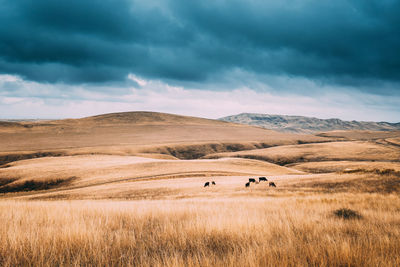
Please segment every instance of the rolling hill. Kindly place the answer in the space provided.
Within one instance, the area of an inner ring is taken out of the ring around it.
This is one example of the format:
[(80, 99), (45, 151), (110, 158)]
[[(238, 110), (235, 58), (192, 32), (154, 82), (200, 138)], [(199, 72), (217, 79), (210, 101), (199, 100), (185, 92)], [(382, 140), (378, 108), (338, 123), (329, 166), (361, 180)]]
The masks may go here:
[(8, 122), (0, 124), (0, 164), (17, 160), (47, 156), (55, 156), (79, 154), (103, 154), (134, 155), (138, 153), (146, 153), (167, 154), (175, 157), (187, 159), (199, 158), (209, 153), (228, 151), (234, 151), (279, 145), (327, 141), (336, 138), (318, 136), (281, 133), (256, 127), (214, 120), (154, 112), (125, 112), (100, 115), (78, 119), (30, 122)]
[[(225, 185), (214, 192), (222, 195), (246, 195), (248, 191), (243, 191), (243, 184), (249, 176), (267, 176), (283, 186), (304, 179), (326, 179), (318, 174), (341, 171), (351, 168), (371, 171), (375, 169), (384, 170), (388, 169), (399, 170), (400, 151), (398, 145), (399, 131), (333, 131), (315, 134), (284, 133), (253, 126), (222, 121), (154, 112), (125, 112), (100, 115), (78, 119), (35, 121), (21, 121), (0, 123), (0, 197), (10, 197), (36, 199), (132, 199), (173, 197), (182, 198), (200, 196), (208, 196), (209, 191), (199, 191), (199, 186), (212, 179), (219, 185)], [(259, 186), (260, 194), (267, 187)], [(359, 174), (348, 174), (352, 177), (359, 177)]]
[[(399, 266), (400, 235), (398, 229), (400, 202), (400, 131), (340, 130), (312, 134), (280, 132), (243, 124), (153, 112), (126, 112), (100, 115), (78, 119), (0, 122), (0, 233), (0, 266), (62, 266), (66, 265), (179, 266), (290, 266), (298, 265), (361, 266), (370, 265)], [(340, 213), (346, 207), (359, 217), (346, 221)], [(258, 181), (250, 184), (250, 177)]]

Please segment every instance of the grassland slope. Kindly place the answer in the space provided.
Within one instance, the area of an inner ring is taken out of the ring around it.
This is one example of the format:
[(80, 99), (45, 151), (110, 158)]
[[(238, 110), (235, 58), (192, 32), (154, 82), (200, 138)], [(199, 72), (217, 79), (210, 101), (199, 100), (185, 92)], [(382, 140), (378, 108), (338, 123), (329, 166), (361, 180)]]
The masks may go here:
[[(209, 150), (213, 153), (224, 151), (231, 151), (256, 145), (263, 147), (277, 145), (327, 141), (333, 138), (320, 137), (309, 135), (284, 134), (260, 128), (206, 119), (153, 112), (128, 112), (107, 114), (79, 119), (74, 119), (38, 122), (26, 122), (14, 123), (9, 127), (5, 127), (0, 133), (0, 165), (16, 160), (47, 156), (55, 156), (77, 154), (89, 154), (94, 153), (113, 154), (156, 153), (161, 149), (164, 154), (174, 151), (176, 146), (180, 146), (180, 151), (185, 151), (185, 146), (202, 145), (198, 150)], [(178, 151), (173, 156), (185, 154)], [(183, 158), (194, 158), (190, 155)], [(199, 156), (205, 156), (202, 151)], [(213, 145), (215, 149), (210, 149)], [(18, 125), (23, 127), (14, 127)]]

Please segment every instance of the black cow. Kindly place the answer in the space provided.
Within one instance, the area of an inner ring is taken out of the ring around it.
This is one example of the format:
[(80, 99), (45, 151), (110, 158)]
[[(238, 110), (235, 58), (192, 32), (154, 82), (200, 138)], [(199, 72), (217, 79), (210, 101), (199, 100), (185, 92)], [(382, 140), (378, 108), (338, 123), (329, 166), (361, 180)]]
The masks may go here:
[(245, 185), (245, 187), (250, 187), (250, 182), (247, 182)]
[(269, 182), (269, 187), (276, 187), (275, 183), (273, 182)]
[(269, 180), (265, 177), (259, 177), (259, 182), (263, 181), (267, 181)]
[(255, 184), (256, 180), (253, 178), (249, 178), (249, 183), (254, 182)]
[(212, 185), (216, 185), (215, 181), (212, 181)]
[(204, 184), (204, 187), (208, 187), (210, 184), (211, 183), (207, 182)]

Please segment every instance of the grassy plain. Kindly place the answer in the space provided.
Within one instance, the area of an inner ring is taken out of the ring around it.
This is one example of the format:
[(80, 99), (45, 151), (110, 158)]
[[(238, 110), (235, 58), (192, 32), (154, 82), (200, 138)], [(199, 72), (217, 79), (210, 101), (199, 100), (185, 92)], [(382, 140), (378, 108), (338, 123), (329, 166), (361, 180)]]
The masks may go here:
[[(400, 266), (400, 161), (399, 132), (346, 132), (342, 131), (312, 135), (285, 134), (247, 126), (202, 119), (155, 113), (119, 113), (76, 120), (0, 124), (0, 266), (258, 266)], [(269, 187), (267, 182), (253, 183), (248, 189), (244, 185), (250, 177), (265, 176), (276, 184), (277, 188)], [(335, 211), (349, 209), (360, 215), (353, 218), (336, 216)], [(216, 186), (202, 187), (206, 181), (216, 181)]]
[[(3, 266), (28, 265), (37, 266), (61, 266), (82, 265), (111, 266), (115, 265), (148, 266), (349, 266), (398, 266), (400, 262), (400, 223), (399, 219), (400, 203), (398, 195), (365, 194), (314, 194), (298, 197), (283, 194), (267, 197), (250, 196), (237, 198), (205, 198), (170, 200), (104, 201), (4, 201), (0, 202), (1, 227), (0, 242), (0, 261)], [(348, 207), (361, 213), (362, 219), (347, 220), (334, 217), (333, 210)]]

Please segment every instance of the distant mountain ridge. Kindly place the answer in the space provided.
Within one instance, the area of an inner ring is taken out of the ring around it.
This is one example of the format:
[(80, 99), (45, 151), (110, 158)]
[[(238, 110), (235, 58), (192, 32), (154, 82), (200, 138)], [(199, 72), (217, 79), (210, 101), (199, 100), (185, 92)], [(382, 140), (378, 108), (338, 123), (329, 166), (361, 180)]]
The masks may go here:
[(400, 130), (400, 123), (378, 122), (354, 121), (344, 121), (336, 118), (330, 119), (321, 119), (313, 117), (282, 115), (259, 114), (253, 113), (242, 113), (237, 115), (233, 115), (221, 118), (219, 120), (261, 127), (264, 128), (283, 132), (298, 133), (311, 133), (338, 130), (360, 130), (381, 131)]

